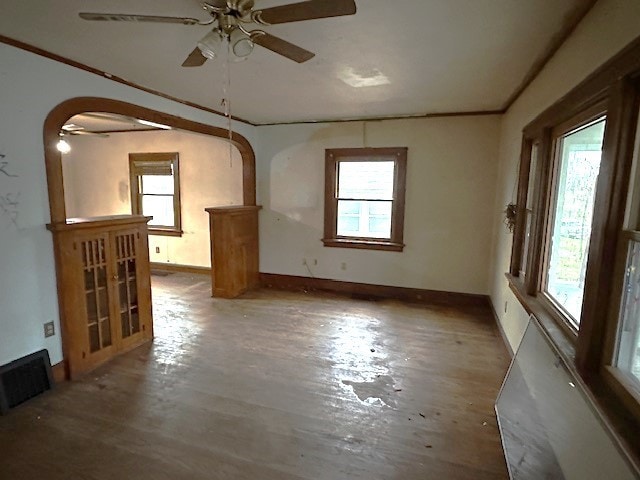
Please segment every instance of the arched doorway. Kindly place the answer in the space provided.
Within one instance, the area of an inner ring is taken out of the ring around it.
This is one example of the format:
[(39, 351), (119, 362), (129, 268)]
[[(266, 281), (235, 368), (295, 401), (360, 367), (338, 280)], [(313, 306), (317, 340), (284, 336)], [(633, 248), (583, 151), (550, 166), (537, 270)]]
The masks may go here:
[[(70, 225), (67, 221), (61, 153), (55, 148), (62, 126), (75, 115), (87, 112), (99, 112), (136, 118), (170, 126), (177, 129), (220, 138), (225, 140), (229, 139), (229, 132), (223, 128), (207, 125), (117, 100), (91, 97), (81, 97), (68, 100), (55, 107), (46, 118), (43, 132), (46, 169), (51, 221), (49, 228), (54, 234), (59, 307), (62, 330), (62, 344), (66, 374), (87, 371), (74, 367), (91, 357), (95, 358), (94, 366), (113, 355), (109, 351), (123, 351), (139, 343), (133, 332), (142, 340), (152, 335), (152, 323), (145, 324), (139, 313), (143, 310), (150, 311), (150, 296), (143, 292), (149, 290), (148, 269), (133, 266), (136, 297), (139, 301), (135, 305), (130, 302), (131, 290), (129, 286), (123, 289), (123, 294), (117, 294), (117, 287), (130, 277), (130, 270), (120, 275), (118, 268), (128, 262), (134, 265), (140, 259), (135, 257), (135, 251), (149, 250), (145, 233), (138, 235), (128, 219), (119, 219), (115, 222), (127, 222), (127, 231), (118, 231), (113, 219), (108, 220), (110, 226), (93, 224), (81, 227), (88, 229), (72, 241), (68, 241)], [(247, 139), (236, 132), (232, 132), (231, 141), (238, 151), (242, 160), (242, 202), (245, 207), (256, 206), (255, 154)], [(125, 311), (130, 310), (128, 328), (132, 333), (126, 338), (120, 338), (118, 346), (113, 343), (111, 334), (118, 329), (114, 324), (120, 303), (112, 307), (105, 303), (104, 310), (108, 312), (107, 317), (101, 316), (101, 304), (95, 293), (102, 289), (108, 293), (108, 298), (129, 298)], [(89, 334), (87, 338), (87, 320), (76, 318), (85, 314), (89, 303), (86, 297), (93, 294), (98, 314), (95, 324), (96, 336), (92, 339), (93, 324), (89, 322)], [(138, 220), (141, 233), (146, 231), (145, 220)], [(85, 339), (87, 344), (77, 349), (77, 338)], [(88, 280), (83, 278), (92, 269), (96, 271)], [(114, 255), (112, 264), (103, 259)], [(89, 230), (93, 236), (90, 240), (86, 240)], [(95, 282), (89, 288), (90, 280), (95, 277)], [(83, 266), (69, 267), (84, 262)]]
[[(226, 139), (229, 135), (228, 130), (208, 125), (117, 100), (94, 97), (78, 97), (63, 102), (54, 108), (46, 118), (43, 131), (48, 192), (50, 209), (51, 223), (64, 222), (66, 218), (61, 153), (57, 150), (56, 146), (61, 128), (68, 119), (77, 114), (87, 112), (103, 112), (124, 115), (167, 125), (180, 129)], [(239, 151), (242, 157), (243, 193), (243, 205), (248, 206), (256, 205), (256, 183), (255, 154), (250, 144), (246, 138), (236, 132), (232, 132), (231, 142)]]

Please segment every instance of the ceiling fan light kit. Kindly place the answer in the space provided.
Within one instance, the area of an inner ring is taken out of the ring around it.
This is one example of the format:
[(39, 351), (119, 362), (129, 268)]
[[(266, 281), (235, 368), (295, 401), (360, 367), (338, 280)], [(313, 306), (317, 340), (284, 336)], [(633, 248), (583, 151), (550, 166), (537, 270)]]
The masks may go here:
[(251, 36), (248, 36), (243, 32), (239, 29), (235, 29), (229, 36), (229, 40), (233, 54), (239, 58), (246, 59), (252, 52), (254, 47), (254, 43), (251, 38)]
[(71, 147), (69, 143), (65, 140), (63, 134), (60, 134), (60, 136), (59, 140), (56, 145), (57, 150), (62, 154), (66, 154), (70, 152), (71, 151)]
[(204, 57), (211, 60), (215, 59), (218, 55), (222, 42), (222, 38), (219, 31), (218, 32), (216, 28), (202, 38), (197, 44), (197, 46)]

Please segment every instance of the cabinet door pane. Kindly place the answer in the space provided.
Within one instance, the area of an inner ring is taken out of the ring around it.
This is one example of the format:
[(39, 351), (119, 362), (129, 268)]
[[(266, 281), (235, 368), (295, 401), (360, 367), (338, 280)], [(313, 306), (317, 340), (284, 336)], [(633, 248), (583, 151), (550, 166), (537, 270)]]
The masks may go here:
[(130, 336), (131, 334), (130, 324), (129, 311), (125, 311), (121, 313), (121, 322), (122, 338), (126, 338)]
[(132, 334), (134, 333), (138, 333), (140, 330), (140, 326), (138, 309), (137, 307), (133, 307), (131, 311), (131, 324)]
[(138, 305), (137, 286), (136, 279), (135, 277), (129, 280), (129, 294), (130, 304), (132, 307)]
[(89, 326), (89, 342), (90, 352), (92, 353), (100, 350), (100, 341), (99, 334), (98, 325), (99, 324), (95, 323)]
[(137, 291), (136, 258), (136, 235), (132, 233), (130, 234), (124, 234), (116, 236), (118, 274), (119, 288), (119, 308), (122, 338), (126, 338), (140, 331), (137, 311), (138, 305)]
[(98, 238), (83, 241), (81, 251), (84, 274), (85, 302), (89, 344), (90, 353), (96, 352), (112, 344), (111, 339), (109, 311), (109, 295), (107, 287), (106, 254), (106, 240), (103, 236)]

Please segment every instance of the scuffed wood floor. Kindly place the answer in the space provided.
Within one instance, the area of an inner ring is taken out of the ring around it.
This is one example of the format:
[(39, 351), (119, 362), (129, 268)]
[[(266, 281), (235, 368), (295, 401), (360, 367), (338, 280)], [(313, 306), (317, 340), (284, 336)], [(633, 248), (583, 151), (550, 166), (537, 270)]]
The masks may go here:
[(131, 479), (175, 480), (222, 479), (236, 480), (449, 479), (507, 479), (493, 405), (509, 360), (489, 312), (405, 304), (394, 301), (363, 301), (327, 294), (312, 294), (259, 290), (236, 300), (210, 299), (208, 276), (175, 274), (152, 278), (156, 337), (154, 343), (125, 354), (79, 381), (68, 382), (0, 417), (0, 479), (94, 480)]

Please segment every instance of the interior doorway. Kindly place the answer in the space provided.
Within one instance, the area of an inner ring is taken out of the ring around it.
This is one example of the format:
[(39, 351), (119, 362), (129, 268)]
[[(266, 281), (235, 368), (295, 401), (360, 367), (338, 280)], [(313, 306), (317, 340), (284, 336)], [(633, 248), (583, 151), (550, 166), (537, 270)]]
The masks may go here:
[[(141, 170), (141, 177), (148, 176), (145, 187), (141, 182), (133, 188), (126, 179), (132, 179), (129, 153), (160, 149), (177, 150), (161, 146), (161, 142), (193, 146), (199, 142), (210, 142), (199, 151), (210, 151), (212, 140), (229, 151), (229, 132), (221, 128), (205, 125), (118, 101), (95, 98), (80, 98), (67, 101), (55, 108), (48, 116), (44, 126), (45, 154), (51, 217), (49, 228), (53, 233), (59, 296), (63, 350), (66, 374), (83, 371), (108, 358), (111, 352), (124, 351), (152, 337), (149, 256), (169, 251), (168, 241), (185, 241), (178, 229), (166, 238), (162, 248), (159, 242), (150, 242), (156, 236), (147, 236), (147, 211), (136, 211), (136, 195), (171, 197), (171, 203), (178, 199), (176, 190), (161, 195), (145, 188), (177, 172), (179, 151), (168, 169), (159, 163), (149, 170)], [(220, 201), (224, 204), (255, 205), (255, 158), (252, 148), (244, 137), (234, 132), (231, 136), (231, 155), (221, 155), (229, 164), (229, 172), (237, 177), (234, 191)], [(196, 160), (190, 160), (192, 178), (204, 177), (203, 168), (198, 168)], [(203, 203), (194, 206), (206, 220), (205, 207), (211, 206), (207, 199), (200, 199)], [(202, 229), (200, 243), (208, 243), (208, 231)], [(175, 250), (190, 252), (196, 250), (187, 244)], [(131, 271), (120, 272), (121, 263), (126, 266), (131, 263)], [(161, 199), (155, 203), (146, 202), (158, 211)], [(139, 333), (136, 342), (130, 341), (131, 333)], [(233, 149), (237, 150), (235, 171)], [(185, 156), (207, 157), (198, 153)]]

